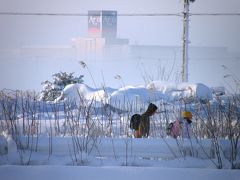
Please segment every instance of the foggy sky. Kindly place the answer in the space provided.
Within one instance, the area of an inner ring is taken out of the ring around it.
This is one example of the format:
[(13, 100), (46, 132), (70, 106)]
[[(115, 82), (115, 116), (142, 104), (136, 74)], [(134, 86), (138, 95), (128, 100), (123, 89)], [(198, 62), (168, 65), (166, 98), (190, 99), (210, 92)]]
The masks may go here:
[[(19, 47), (32, 45), (59, 44), (66, 44), (70, 42), (71, 38), (78, 36), (86, 36), (87, 30), (87, 26), (86, 17), (61, 17), (39, 16), (8, 16), (0, 15), (0, 21), (1, 25), (0, 32), (1, 39), (0, 44), (0, 48), (15, 47)], [(28, 12), (71, 13), (87, 13), (88, 10), (116, 10), (120, 13), (177, 13), (182, 12), (183, 5), (182, 0), (100, 0), (47, 0), (0, 0), (0, 12), (6, 11), (9, 12)], [(118, 36), (130, 39), (132, 43), (148, 44), (177, 45), (181, 45), (182, 25), (182, 21), (180, 17), (118, 17)], [(240, 41), (240, 36), (238, 35), (240, 31), (240, 16), (192, 16), (190, 24), (190, 40), (192, 45), (209, 46), (226, 46), (236, 51), (240, 51), (239, 47)], [(227, 13), (231, 13), (240, 12), (240, 0), (197, 0), (191, 4), (190, 11), (193, 13), (218, 13), (222, 12)]]
[[(47, 79), (51, 80), (51, 75), (57, 71), (76, 71), (80, 70), (76, 66), (77, 60), (71, 60), (64, 58), (59, 60), (36, 56), (35, 60), (29, 59), (23, 54), (16, 53), (17, 57), (13, 55), (20, 49), (26, 47), (40, 47), (56, 45), (59, 46), (70, 46), (72, 37), (87, 37), (87, 17), (63, 16), (22, 16), (0, 15), (0, 89), (7, 88), (39, 89), (43, 81)], [(88, 10), (116, 10), (119, 14), (124, 13), (181, 13), (183, 8), (183, 0), (50, 0), (0, 0), (0, 12), (50, 13), (87, 13)], [(130, 40), (130, 44), (180, 46), (182, 45), (182, 21), (181, 17), (172, 16), (156, 17), (124, 17), (118, 16), (118, 29), (117, 36), (120, 38), (126, 38)], [(208, 46), (227, 47), (230, 52), (240, 52), (240, 16), (191, 16), (189, 33), (190, 46)], [(240, 13), (240, 0), (196, 0), (190, 7), (190, 13)], [(200, 65), (192, 63), (190, 80), (209, 83), (209, 85), (221, 85), (222, 72), (220, 72), (220, 68), (221, 64), (225, 64), (223, 60), (216, 65), (216, 69), (212, 68), (214, 62), (203, 64), (200, 66), (207, 69), (208, 74), (204, 76), (204, 70), (199, 69)], [(239, 59), (227, 63), (237, 74), (240, 67)], [(100, 71), (92, 64), (92, 70)], [(132, 79), (128, 79), (129, 84), (134, 81), (134, 76)], [(126, 73), (126, 77), (128, 76), (126, 72), (122, 71), (121, 73)], [(151, 68), (156, 65), (150, 64)], [(211, 70), (214, 75), (216, 76), (211, 76)], [(98, 66), (103, 66), (99, 63)]]

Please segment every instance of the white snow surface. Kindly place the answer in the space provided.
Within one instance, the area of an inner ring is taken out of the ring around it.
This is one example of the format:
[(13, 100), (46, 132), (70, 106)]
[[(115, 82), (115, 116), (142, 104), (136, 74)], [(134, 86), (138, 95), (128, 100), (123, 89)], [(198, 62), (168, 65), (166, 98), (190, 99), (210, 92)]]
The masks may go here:
[(197, 98), (205, 100), (206, 99), (211, 100), (212, 98), (212, 92), (210, 88), (205, 85), (201, 83), (174, 83), (157, 81), (153, 81), (148, 84), (146, 88), (162, 92), (166, 97), (167, 95), (167, 99), (173, 100), (177, 100), (181, 98)]
[(67, 180), (65, 179), (74, 180), (123, 180), (147, 180), (145, 179), (158, 180), (164, 179), (171, 180), (216, 180), (214, 179), (221, 180), (239, 180), (239, 171), (225, 170), (221, 170), (197, 169), (193, 168), (187, 169), (172, 168), (150, 167), (149, 168), (143, 167), (114, 167), (110, 166), (102, 167), (90, 167), (68, 166), (4, 166), (0, 168), (1, 179), (8, 180), (24, 179), (25, 180)]
[[(194, 180), (210, 180), (214, 179), (223, 180), (227, 179), (232, 180), (239, 180), (240, 175), (240, 171), (238, 170), (223, 169), (219, 170), (207, 159), (201, 159), (189, 157), (181, 158), (181, 156), (174, 158), (168, 147), (169, 145), (175, 153), (178, 154), (177, 145), (174, 139), (170, 138), (164, 139), (157, 139), (153, 138), (143, 139), (121, 138), (102, 138), (100, 143), (98, 145), (98, 150), (93, 152), (93, 156), (89, 156), (83, 153), (83, 158), (84, 164), (73, 166), (72, 162), (73, 158), (72, 138), (67, 136), (63, 137), (53, 137), (53, 152), (51, 156), (49, 156), (49, 149), (48, 145), (49, 141), (48, 137), (41, 136), (38, 140), (38, 152), (32, 152), (30, 165), (26, 166), (19, 165), (20, 154), (16, 152), (0, 157), (1, 162), (0, 173), (1, 179), (8, 180), (22, 179), (29, 180), (35, 179), (36, 180), (50, 180), (55, 179), (59, 180), (68, 179), (82, 179), (101, 180), (110, 179), (119, 180), (123, 179), (127, 180), (134, 179), (142, 180), (149, 179), (155, 180), (162, 179), (168, 179), (191, 180), (194, 178)], [(180, 142), (187, 146), (191, 144), (186, 139), (185, 142)], [(126, 158), (126, 144), (128, 144), (128, 150), (127, 161)], [(196, 149), (199, 148), (194, 142), (193, 145)], [(204, 144), (209, 144), (209, 142), (205, 140)], [(12, 145), (9, 148), (15, 149)], [(27, 159), (22, 158), (25, 162)]]
[(142, 103), (154, 102), (162, 100), (169, 101), (175, 101), (184, 98), (190, 101), (194, 99), (194, 98), (198, 98), (204, 100), (212, 100), (212, 90), (204, 84), (198, 83), (180, 83), (176, 84), (167, 82), (157, 81), (153, 81), (145, 86), (141, 85), (137, 86), (125, 86), (121, 88), (117, 89), (109, 88), (110, 87), (104, 88), (94, 88), (90, 87), (85, 84), (71, 84), (66, 86), (62, 93), (60, 97), (56, 99), (56, 102), (63, 100), (73, 101), (78, 101), (82, 98), (90, 102), (93, 100), (102, 103), (107, 103), (112, 105), (117, 104), (124, 107), (124, 104), (133, 102)]

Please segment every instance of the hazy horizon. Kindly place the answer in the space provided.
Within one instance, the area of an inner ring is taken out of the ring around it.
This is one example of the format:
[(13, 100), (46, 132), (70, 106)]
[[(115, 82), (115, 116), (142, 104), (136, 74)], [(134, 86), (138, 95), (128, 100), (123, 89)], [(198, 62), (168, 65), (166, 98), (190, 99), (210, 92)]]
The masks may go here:
[[(56, 57), (29, 53), (22, 53), (21, 49), (25, 47), (66, 46), (71, 46), (71, 42), (72, 38), (83, 37), (87, 37), (87, 16), (55, 16), (27, 15), (23, 16), (13, 15), (0, 15), (0, 21), (1, 25), (0, 34), (0, 58), (1, 88), (39, 89), (43, 80), (51, 80), (51, 74), (61, 71), (75, 71), (77, 75), (83, 73), (77, 63), (82, 57), (75, 57), (74, 53), (66, 54), (59, 52)], [(220, 60), (210, 61), (206, 59), (201, 61), (201, 65), (195, 61), (190, 62), (190, 81), (196, 81), (206, 83), (209, 85), (223, 85), (223, 81), (224, 71), (221, 65), (226, 65), (239, 77), (238, 70), (240, 66), (239, 54), (240, 52), (240, 25), (239, 16), (219, 16), (211, 15), (209, 16), (191, 16), (190, 21), (189, 36), (190, 46), (197, 47), (226, 47), (229, 53), (238, 52), (230, 57), (224, 57)], [(0, 12), (46, 13), (83, 13), (87, 14), (87, 10), (116, 10), (119, 14), (130, 13), (181, 13), (183, 9), (183, 2), (180, 0), (142, 0), (122, 1), (102, 0), (101, 2), (94, 0), (85, 1), (83, 0), (54, 0), (50, 1), (26, 0), (19, 1), (15, 0), (0, 0)], [(182, 43), (182, 17), (176, 16), (119, 16), (117, 34), (118, 38), (125, 38), (130, 40), (130, 44), (149, 45), (178, 46), (181, 47)], [(190, 13), (240, 13), (240, 0), (197, 0), (190, 5)], [(137, 72), (136, 77), (132, 77), (131, 69), (127, 72), (115, 69), (110, 75), (105, 70), (104, 63), (91, 63), (91, 68), (95, 75), (98, 81), (102, 81), (102, 73), (106, 74), (107, 84), (117, 84), (111, 74), (121, 74), (127, 83), (138, 84), (144, 80), (138, 75), (143, 72)], [(165, 65), (156, 60), (150, 64), (148, 59), (142, 64), (147, 64), (149, 73), (157, 72), (156, 67)], [(124, 60), (123, 63), (112, 64), (112, 67), (127, 66)], [(88, 73), (86, 76), (87, 83), (92, 83)], [(172, 54), (168, 57), (174, 59), (174, 55)], [(180, 57), (177, 61), (181, 61)], [(156, 78), (157, 74), (153, 74)], [(59, 54), (62, 55), (59, 59)]]

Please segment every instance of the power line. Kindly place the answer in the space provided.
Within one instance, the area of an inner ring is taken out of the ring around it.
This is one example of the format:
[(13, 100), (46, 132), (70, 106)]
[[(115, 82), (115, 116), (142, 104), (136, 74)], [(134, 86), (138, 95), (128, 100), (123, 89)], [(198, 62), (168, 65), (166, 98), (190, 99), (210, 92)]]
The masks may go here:
[[(22, 16), (88, 16), (88, 14), (86, 13), (45, 13), (37, 12), (33, 13), (21, 12), (0, 12), (0, 15), (5, 15)], [(120, 13), (116, 15), (119, 16), (182, 16), (182, 13)], [(188, 15), (193, 16), (240, 16), (240, 13), (191, 13)], [(96, 14), (97, 17), (100, 14)], [(110, 13), (109, 15), (111, 16)]]
[[(9, 15), (26, 16), (89, 16), (89, 14), (83, 13), (32, 13), (16, 12), (0, 12), (0, 15)], [(181, 14), (179, 13), (119, 13), (121, 14), (117, 14), (117, 16), (181, 16)], [(99, 16), (99, 14), (96, 14), (96, 16)], [(107, 14), (103, 16), (107, 16), (109, 14)], [(109, 16), (112, 16), (110, 13)], [(95, 14), (90, 14), (93, 15)]]
[(195, 16), (240, 16), (240, 13), (190, 13), (191, 17), (192, 15)]

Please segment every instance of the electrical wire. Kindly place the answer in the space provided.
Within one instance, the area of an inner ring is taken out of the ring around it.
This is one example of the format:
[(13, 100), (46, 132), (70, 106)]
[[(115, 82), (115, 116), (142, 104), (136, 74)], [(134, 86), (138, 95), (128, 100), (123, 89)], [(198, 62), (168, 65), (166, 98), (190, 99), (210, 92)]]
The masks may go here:
[[(0, 15), (8, 15), (25, 16), (89, 16), (89, 14), (83, 13), (35, 13), (17, 12), (0, 12)], [(122, 14), (117, 14), (117, 16), (181, 16), (181, 14), (179, 13), (120, 13)], [(91, 16), (98, 16), (101, 14), (97, 14), (91, 14)], [(112, 14), (104, 14), (104, 16), (112, 16)]]
[[(89, 14), (85, 13), (50, 13), (32, 12), (0, 12), (0, 15), (5, 15), (22, 16), (89, 16)], [(181, 16), (184, 14), (182, 13), (120, 13), (116, 15), (119, 16)], [(240, 13), (189, 13), (190, 16), (240, 16)], [(106, 14), (103, 16), (112, 16), (112, 14)], [(97, 17), (99, 14), (96, 14)], [(91, 15), (95, 15), (95, 14), (91, 14)]]
[(188, 15), (193, 16), (240, 16), (240, 13), (191, 13)]

